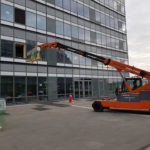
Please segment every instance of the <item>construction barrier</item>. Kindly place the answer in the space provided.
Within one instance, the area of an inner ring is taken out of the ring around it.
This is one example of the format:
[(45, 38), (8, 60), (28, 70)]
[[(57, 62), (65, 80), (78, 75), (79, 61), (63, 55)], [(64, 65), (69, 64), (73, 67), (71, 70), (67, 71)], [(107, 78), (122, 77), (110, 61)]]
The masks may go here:
[(6, 124), (5, 117), (6, 107), (6, 103), (5, 99), (0, 99), (0, 130), (2, 130)]

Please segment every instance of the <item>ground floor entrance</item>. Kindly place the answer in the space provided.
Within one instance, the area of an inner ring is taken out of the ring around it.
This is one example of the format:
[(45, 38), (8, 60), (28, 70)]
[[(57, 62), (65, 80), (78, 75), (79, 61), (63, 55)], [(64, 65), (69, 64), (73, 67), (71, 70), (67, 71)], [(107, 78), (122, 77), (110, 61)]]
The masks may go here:
[(72, 94), (74, 94), (74, 98), (85, 98), (93, 96), (92, 95), (92, 81), (90, 79), (80, 80), (78, 79), (74, 81), (74, 91), (73, 89), (74, 93)]

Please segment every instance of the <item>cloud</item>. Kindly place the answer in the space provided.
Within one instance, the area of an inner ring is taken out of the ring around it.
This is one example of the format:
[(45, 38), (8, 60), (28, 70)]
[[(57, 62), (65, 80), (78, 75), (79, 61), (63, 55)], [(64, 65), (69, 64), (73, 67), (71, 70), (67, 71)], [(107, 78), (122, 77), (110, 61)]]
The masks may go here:
[(130, 65), (133, 65), (142, 69), (145, 69), (150, 71), (150, 17), (149, 19), (150, 14), (150, 10), (149, 8), (150, 4), (150, 0), (143, 0), (145, 1), (139, 0), (125, 0), (126, 2), (126, 12), (127, 18), (126, 16), (127, 22), (128, 45), (129, 53), (129, 59)]

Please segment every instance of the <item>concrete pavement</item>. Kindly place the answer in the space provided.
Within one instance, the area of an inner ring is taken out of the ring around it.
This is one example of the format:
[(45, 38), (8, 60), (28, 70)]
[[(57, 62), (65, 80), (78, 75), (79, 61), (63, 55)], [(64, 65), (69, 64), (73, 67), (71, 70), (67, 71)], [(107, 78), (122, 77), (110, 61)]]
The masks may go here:
[(144, 111), (110, 110), (99, 113), (94, 112), (91, 108), (92, 101), (86, 100), (80, 100), (78, 101), (74, 101), (73, 105), (69, 105), (67, 101), (42, 104), (31, 104), (11, 106), (7, 106), (6, 121), (7, 126), (4, 131), (0, 132), (0, 149), (3, 150), (144, 150), (144, 149), (148, 150), (148, 146), (150, 145), (150, 114), (148, 111)]

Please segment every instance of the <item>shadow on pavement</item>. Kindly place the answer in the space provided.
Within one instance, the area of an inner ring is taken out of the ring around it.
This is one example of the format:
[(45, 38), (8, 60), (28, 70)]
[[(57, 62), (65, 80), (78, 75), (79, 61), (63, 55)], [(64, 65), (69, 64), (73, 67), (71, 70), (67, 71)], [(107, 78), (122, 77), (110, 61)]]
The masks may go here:
[[(45, 106), (49, 106), (62, 107), (70, 107), (70, 105), (68, 104), (63, 104), (59, 102), (61, 101), (56, 102), (52, 101), (54, 102), (41, 102), (37, 103), (42, 105), (36, 105), (41, 109), (45, 107)], [(45, 109), (47, 109), (46, 107)]]
[(45, 108), (45, 105), (38, 105), (34, 108), (32, 108), (38, 111), (42, 111), (51, 110), (49, 108)]
[(144, 110), (126, 110), (122, 109), (124, 110), (120, 109), (111, 109), (108, 111), (105, 112), (118, 113), (122, 113), (135, 114), (146, 115), (150, 115), (150, 111)]

